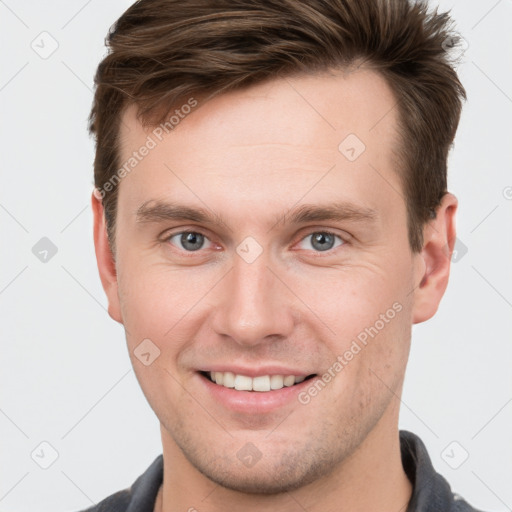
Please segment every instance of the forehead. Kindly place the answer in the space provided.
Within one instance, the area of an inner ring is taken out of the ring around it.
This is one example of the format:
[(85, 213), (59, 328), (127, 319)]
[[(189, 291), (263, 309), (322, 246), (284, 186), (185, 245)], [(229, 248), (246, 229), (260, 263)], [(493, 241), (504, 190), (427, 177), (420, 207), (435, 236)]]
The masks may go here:
[[(123, 179), (120, 188), (120, 195), (130, 202), (132, 209), (151, 199), (186, 195), (188, 200), (196, 204), (201, 196), (208, 196), (227, 209), (229, 205), (221, 202), (225, 198), (243, 197), (246, 206), (283, 202), (285, 198), (296, 201), (306, 192), (310, 200), (338, 190), (349, 199), (359, 199), (362, 204), (378, 209), (389, 199), (398, 200), (400, 188), (393, 151), (397, 146), (397, 122), (396, 101), (386, 81), (373, 70), (360, 69), (349, 73), (339, 71), (328, 74), (288, 77), (265, 82), (249, 88), (223, 94), (203, 104), (198, 99), (196, 108), (183, 108), (187, 98), (170, 113), (167, 130), (157, 127), (143, 128), (136, 118), (136, 109), (132, 106), (125, 111), (120, 132), (120, 164), (127, 163), (142, 146), (152, 146)], [(387, 189), (382, 187), (388, 181)]]
[[(302, 74), (265, 81), (254, 86), (225, 93), (205, 103), (198, 99), (198, 107), (188, 108), (190, 98), (186, 97), (173, 106), (166, 119), (173, 125), (172, 131), (176, 133), (187, 129), (202, 130), (206, 133), (220, 121), (231, 125), (243, 126), (243, 131), (233, 130), (229, 134), (234, 143), (237, 133), (242, 140), (259, 131), (263, 124), (262, 116), (272, 111), (272, 124), (267, 123), (263, 130), (271, 143), (303, 142), (304, 135), (309, 140), (312, 129), (322, 128), (335, 132), (351, 130), (366, 139), (367, 132), (374, 132), (380, 136), (391, 135), (396, 123), (396, 100), (386, 80), (377, 72), (371, 69), (361, 68), (354, 70), (333, 70), (323, 73), (308, 75)], [(136, 109), (133, 104), (123, 112), (120, 132), (121, 150), (129, 149), (137, 142), (152, 132), (154, 127), (144, 129), (136, 118)], [(303, 118), (303, 123), (289, 125), (298, 114)], [(284, 132), (280, 129), (286, 126), (290, 129)], [(277, 117), (282, 122), (276, 123)]]

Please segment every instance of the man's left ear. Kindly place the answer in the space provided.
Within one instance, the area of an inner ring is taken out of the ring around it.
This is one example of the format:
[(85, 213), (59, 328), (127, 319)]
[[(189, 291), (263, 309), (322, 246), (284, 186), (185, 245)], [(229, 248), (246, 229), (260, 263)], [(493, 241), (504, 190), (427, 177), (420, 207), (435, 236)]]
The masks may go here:
[(441, 203), (436, 210), (436, 217), (426, 224), (423, 230), (424, 240), (422, 252), (415, 257), (422, 259), (421, 274), (415, 277), (416, 287), (414, 291), (413, 320), (414, 324), (423, 322), (431, 318), (436, 312), (449, 280), (450, 264), (456, 238), (455, 216), (458, 205), (458, 199), (452, 194), (447, 192), (443, 197)]

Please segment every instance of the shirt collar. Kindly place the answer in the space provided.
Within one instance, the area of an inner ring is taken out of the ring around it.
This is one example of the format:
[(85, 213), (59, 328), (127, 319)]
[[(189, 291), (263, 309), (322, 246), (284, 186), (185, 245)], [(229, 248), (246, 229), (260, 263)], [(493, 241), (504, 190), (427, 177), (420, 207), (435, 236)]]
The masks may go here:
[(405, 512), (437, 512), (441, 510), (449, 510), (450, 505), (453, 501), (453, 495), (450, 487), (447, 481), (439, 474), (435, 470), (432, 464), (426, 448), (422, 441), (417, 435), (405, 430), (400, 430), (400, 443), (402, 462), (405, 472), (413, 486), (413, 492), (408, 506)]

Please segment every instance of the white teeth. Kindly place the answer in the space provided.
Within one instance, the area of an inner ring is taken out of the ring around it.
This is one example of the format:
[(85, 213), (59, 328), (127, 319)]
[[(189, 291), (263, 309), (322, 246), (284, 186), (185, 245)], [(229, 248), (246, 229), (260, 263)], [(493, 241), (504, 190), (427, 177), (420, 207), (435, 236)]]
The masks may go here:
[(268, 376), (259, 376), (252, 379), (252, 387), (253, 391), (257, 391), (261, 392), (270, 391), (270, 377)]
[(210, 372), (210, 377), (212, 381), (219, 385), (229, 388), (233, 388), (240, 391), (250, 391), (265, 392), (273, 390), (277, 390), (297, 384), (305, 380), (305, 376), (281, 375), (265, 375), (252, 378), (248, 376), (236, 374), (229, 372)]
[(252, 389), (252, 380), (250, 377), (241, 375), (236, 375), (234, 385), (235, 383), (235, 389), (238, 390), (244, 390), (251, 391)]
[(283, 380), (284, 380), (283, 376), (279, 375), (272, 375), (270, 378), (270, 388), (273, 390), (281, 389), (284, 385)]
[(223, 386), (230, 388), (234, 388), (235, 386), (235, 375), (231, 372), (224, 372)]
[(293, 376), (285, 376), (284, 379), (284, 385), (285, 387), (289, 387), (293, 385), (295, 382), (295, 377)]

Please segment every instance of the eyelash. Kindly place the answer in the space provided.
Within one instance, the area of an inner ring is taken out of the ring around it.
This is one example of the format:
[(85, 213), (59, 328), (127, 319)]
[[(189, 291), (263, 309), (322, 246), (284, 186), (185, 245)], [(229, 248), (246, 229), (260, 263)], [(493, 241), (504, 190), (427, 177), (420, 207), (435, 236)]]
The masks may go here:
[[(337, 246), (336, 245), (332, 248), (325, 251), (312, 251), (321, 257), (323, 253), (327, 255), (331, 255), (335, 250), (347, 244), (349, 237), (347, 236), (343, 237), (340, 235), (333, 232), (321, 229), (316, 229), (309, 232), (298, 241), (297, 243), (301, 242), (314, 234), (320, 233), (332, 236), (339, 239), (342, 243)], [(167, 234), (164, 236), (162, 241), (165, 243), (170, 243), (170, 240), (176, 236), (189, 233), (200, 234), (207, 240), (212, 243), (208, 236), (200, 230), (184, 230), (176, 232)], [(193, 255), (202, 251), (203, 248), (199, 249), (196, 251), (189, 251), (182, 249), (177, 248), (179, 251)]]

